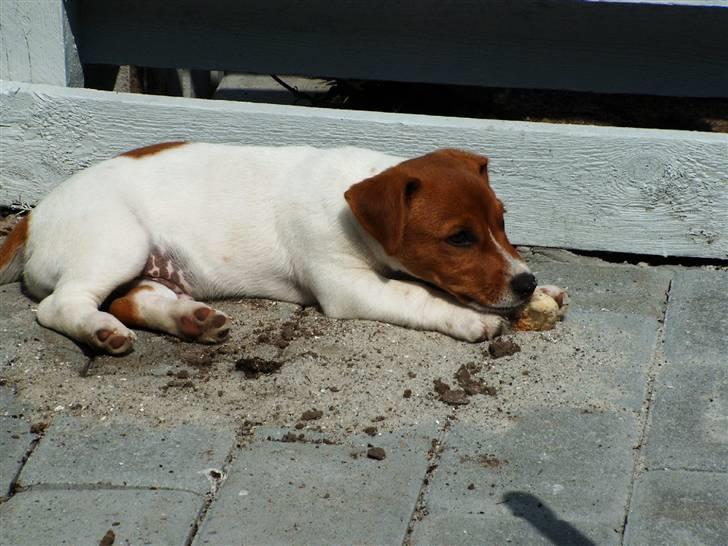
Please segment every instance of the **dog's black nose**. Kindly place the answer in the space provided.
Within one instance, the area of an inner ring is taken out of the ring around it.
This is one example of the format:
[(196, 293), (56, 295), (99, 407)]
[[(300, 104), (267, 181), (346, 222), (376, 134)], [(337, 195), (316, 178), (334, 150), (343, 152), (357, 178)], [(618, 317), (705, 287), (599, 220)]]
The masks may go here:
[(529, 298), (537, 286), (537, 282), (535, 276), (527, 271), (523, 273), (520, 273), (513, 277), (511, 281), (511, 288), (516, 295), (523, 298)]

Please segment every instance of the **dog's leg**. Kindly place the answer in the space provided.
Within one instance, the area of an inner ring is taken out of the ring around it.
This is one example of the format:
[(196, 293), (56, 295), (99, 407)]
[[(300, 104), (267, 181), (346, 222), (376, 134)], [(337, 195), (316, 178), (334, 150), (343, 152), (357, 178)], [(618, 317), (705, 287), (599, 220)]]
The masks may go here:
[(498, 315), (484, 314), (459, 304), (451, 297), (426, 286), (413, 282), (388, 279), (372, 271), (357, 270), (355, 274), (333, 278), (329, 275), (319, 277), (325, 280), (316, 286), (316, 296), (325, 314), (337, 318), (364, 319), (381, 321), (417, 329), (438, 331), (456, 338), (472, 342), (495, 337), (505, 330), (507, 322)]
[(41, 325), (62, 333), (77, 341), (88, 344), (97, 349), (112, 354), (122, 354), (131, 350), (135, 335), (112, 315), (97, 309), (105, 295), (94, 291), (90, 286), (82, 283), (65, 283), (57, 286), (53, 293), (41, 301), (38, 308), (37, 318)]
[(204, 343), (218, 343), (227, 339), (230, 329), (230, 317), (204, 304), (193, 300), (187, 296), (180, 296), (163, 284), (150, 280), (140, 280), (126, 294), (111, 301), (108, 311), (127, 326), (165, 332), (181, 338)]

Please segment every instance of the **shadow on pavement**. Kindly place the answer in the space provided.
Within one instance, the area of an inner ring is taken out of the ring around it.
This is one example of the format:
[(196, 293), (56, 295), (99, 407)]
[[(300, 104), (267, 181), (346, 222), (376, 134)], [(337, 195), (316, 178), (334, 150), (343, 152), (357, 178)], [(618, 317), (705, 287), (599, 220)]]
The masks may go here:
[(558, 518), (554, 512), (542, 501), (537, 497), (528, 493), (511, 491), (504, 494), (503, 501), (515, 517), (523, 518), (548, 540), (554, 544), (561, 546), (595, 546), (594, 542), (588, 538), (571, 524)]

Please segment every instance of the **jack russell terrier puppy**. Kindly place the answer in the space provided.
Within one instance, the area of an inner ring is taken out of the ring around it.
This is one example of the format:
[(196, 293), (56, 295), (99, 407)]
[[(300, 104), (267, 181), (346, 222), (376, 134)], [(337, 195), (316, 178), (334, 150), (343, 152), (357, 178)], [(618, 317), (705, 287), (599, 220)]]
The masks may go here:
[[(486, 157), (448, 148), (410, 160), (352, 147), (325, 150), (308, 147), (254, 147), (174, 142), (134, 150), (81, 171), (57, 187), (16, 226), (0, 249), (0, 284), (23, 279), (29, 293), (41, 300), (36, 315), (41, 324), (106, 353), (121, 354), (131, 350), (135, 335), (128, 327), (162, 331), (184, 339), (207, 343), (223, 342), (229, 334), (230, 317), (197, 300), (243, 296), (268, 298), (306, 305), (317, 303), (329, 317), (382, 321), (411, 328), (436, 331), (471, 342), (499, 335), (507, 323), (504, 317), (525, 303), (536, 288), (536, 280), (509, 241), (504, 230), (504, 208), (489, 185)], [(406, 274), (406, 279), (391, 278), (396, 273)]]

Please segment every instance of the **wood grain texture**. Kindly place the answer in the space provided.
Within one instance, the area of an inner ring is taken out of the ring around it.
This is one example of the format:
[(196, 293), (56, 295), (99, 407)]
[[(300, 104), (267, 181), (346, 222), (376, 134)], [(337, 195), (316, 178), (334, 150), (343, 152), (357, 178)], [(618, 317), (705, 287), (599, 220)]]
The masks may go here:
[(0, 79), (4, 79), (47, 84), (83, 86), (83, 75), (81, 65), (67, 18), (63, 2), (59, 0), (0, 0)]
[(529, 123), (360, 112), (108, 93), (97, 91), (3, 82), (0, 88), (0, 205), (17, 200), (35, 202), (71, 173), (93, 163), (137, 147), (165, 141), (182, 140), (274, 145), (309, 144), (324, 147), (350, 145), (366, 147), (408, 157), (442, 147), (459, 147), (489, 155), (493, 185), (508, 207), (507, 227), (514, 243), (661, 255), (728, 258), (728, 135), (707, 133)]
[(387, 0), (309, 0), (300, 3), (287, 0), (208, 0), (201, 9), (199, 0), (152, 2), (145, 0), (68, 0), (78, 13), (74, 26), (83, 62), (127, 64), (167, 68), (219, 69), (252, 73), (508, 87), (687, 96), (728, 96), (728, 4), (724, 2), (657, 1), (643, 2), (564, 0), (421, 0), (397, 3)]

